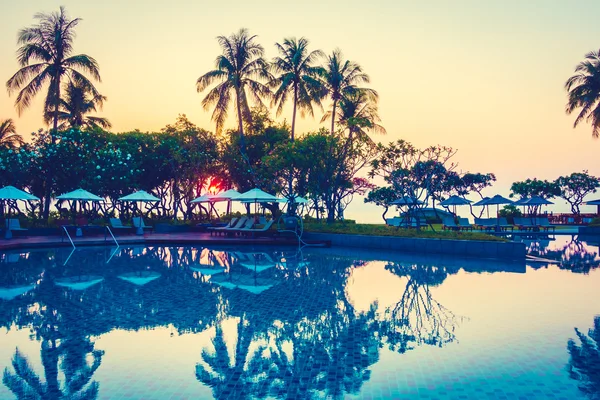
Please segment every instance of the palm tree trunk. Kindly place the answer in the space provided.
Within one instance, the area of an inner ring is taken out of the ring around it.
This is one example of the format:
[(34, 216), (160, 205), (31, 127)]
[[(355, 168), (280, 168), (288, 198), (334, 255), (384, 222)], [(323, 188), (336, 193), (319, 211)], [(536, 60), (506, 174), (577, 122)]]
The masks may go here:
[[(293, 167), (291, 164), (290, 167), (288, 185), (289, 198), (288, 203), (288, 215), (295, 215), (296, 211), (295, 201), (293, 203), (289, 201), (292, 200), (293, 188)], [(295, 138), (295, 126), (297, 107), (297, 100), (298, 96), (297, 91), (297, 83), (294, 87), (294, 97), (293, 110), (291, 132), (291, 141), (294, 142)]]
[(332, 119), (331, 124), (331, 132), (332, 136), (334, 134), (335, 122), (336, 113), (337, 105), (337, 100), (334, 100), (333, 103), (333, 109), (331, 119)]
[[(48, 222), (51, 199), (51, 184), (53, 177), (53, 170), (50, 165), (46, 173), (45, 187), (44, 200), (43, 219)], [(58, 125), (58, 117), (60, 93), (60, 76), (58, 71), (56, 76), (55, 93), (55, 100), (53, 122), (53, 129), (51, 133), (51, 140), (53, 144), (55, 144)]]
[(236, 89), (236, 101), (237, 105), (238, 121), (239, 126), (240, 142), (240, 146), (242, 154), (243, 155), (245, 155), (245, 141), (243, 129), (243, 122), (240, 97), (239, 89)]
[(296, 117), (298, 96), (297, 91), (297, 83), (294, 87), (294, 96), (293, 111), (292, 120), (291, 133), (291, 137), (292, 143), (295, 139), (295, 125)]

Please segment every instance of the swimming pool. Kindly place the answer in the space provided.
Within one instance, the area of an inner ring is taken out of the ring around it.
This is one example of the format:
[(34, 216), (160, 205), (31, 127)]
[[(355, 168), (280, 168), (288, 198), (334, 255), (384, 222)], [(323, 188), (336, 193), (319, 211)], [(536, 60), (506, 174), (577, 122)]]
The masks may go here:
[(227, 398), (235, 399), (268, 398), (477, 399), (592, 398), (600, 394), (599, 354), (579, 351), (578, 329), (584, 339), (600, 310), (600, 276), (597, 244), (560, 239), (547, 243), (527, 243), (531, 251), (549, 258), (571, 245), (564, 253), (573, 261), (578, 249), (584, 249), (584, 266), (512, 263), (366, 252), (354, 249), (238, 248), (166, 247), (159, 246), (118, 248), (40, 249), (0, 254), (0, 369), (4, 371), (0, 398), (24, 397), (33, 392), (47, 394), (45, 398), (72, 397), (107, 399)]

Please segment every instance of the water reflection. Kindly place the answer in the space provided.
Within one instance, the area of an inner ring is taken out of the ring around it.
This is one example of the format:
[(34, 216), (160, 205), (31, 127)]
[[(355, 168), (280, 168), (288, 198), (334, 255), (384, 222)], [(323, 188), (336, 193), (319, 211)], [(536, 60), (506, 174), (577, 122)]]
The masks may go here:
[(371, 376), (371, 367), (378, 362), (381, 348), (385, 346), (403, 354), (421, 345), (440, 347), (457, 341), (457, 329), (464, 320), (435, 299), (434, 288), (462, 269), (475, 272), (498, 271), (523, 272), (523, 266), (476, 262), (387, 262), (385, 269), (399, 280), (397, 301), (391, 306), (383, 306), (375, 302), (361, 311), (348, 298), (349, 276), (370, 264), (366, 259), (314, 252), (304, 254), (296, 249), (212, 249), (188, 247), (133, 247), (125, 249), (91, 248), (71, 252), (65, 249), (33, 251), (15, 258), (5, 254), (0, 270), (0, 287), (32, 287), (8, 299), (0, 300), (0, 324), (8, 330), (15, 328), (30, 330), (32, 339), (39, 342), (44, 380), (17, 347), (12, 359), (12, 365), (5, 369), (3, 383), (19, 398), (96, 398), (100, 387), (93, 376), (100, 366), (104, 355), (103, 349), (96, 349), (96, 340), (114, 329), (132, 331), (170, 326), (178, 335), (203, 333), (200, 347), (189, 350), (199, 353), (196, 364), (189, 366), (198, 383), (210, 387), (215, 398), (311, 398), (323, 396), (340, 399), (349, 394), (358, 395)]
[(575, 328), (578, 341), (570, 339), (567, 346), (570, 357), (568, 368), (570, 377), (579, 383), (578, 388), (591, 399), (600, 399), (600, 315), (594, 319), (594, 328), (590, 329), (587, 335)]
[(592, 270), (600, 267), (600, 261), (598, 245), (593, 243), (589, 238), (581, 238), (577, 236), (563, 236), (561, 240), (552, 241), (546, 238), (538, 238), (534, 240), (523, 240), (527, 247), (527, 253), (532, 256), (539, 257), (555, 261), (560, 268), (576, 273), (582, 273), (587, 274)]

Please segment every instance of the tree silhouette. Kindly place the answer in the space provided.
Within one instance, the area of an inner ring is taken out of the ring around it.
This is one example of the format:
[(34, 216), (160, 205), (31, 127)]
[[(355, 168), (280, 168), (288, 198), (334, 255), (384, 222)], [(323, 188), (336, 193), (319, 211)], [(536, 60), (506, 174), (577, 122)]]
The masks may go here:
[(569, 376), (578, 382), (579, 389), (592, 400), (600, 399), (600, 315), (594, 318), (594, 327), (588, 331), (588, 335), (586, 335), (575, 328), (575, 332), (579, 341), (579, 345), (574, 339), (569, 339), (567, 348), (570, 355), (570, 359), (568, 364)]

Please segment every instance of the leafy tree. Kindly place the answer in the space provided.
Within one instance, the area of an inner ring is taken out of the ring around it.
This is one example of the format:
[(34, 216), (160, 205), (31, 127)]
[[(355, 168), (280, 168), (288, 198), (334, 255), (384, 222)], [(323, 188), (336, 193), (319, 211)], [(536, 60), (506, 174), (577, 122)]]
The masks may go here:
[[(378, 124), (380, 120), (378, 113), (377, 102), (377, 98), (369, 95), (366, 91), (360, 90), (348, 94), (339, 101), (339, 106), (337, 114), (335, 117), (337, 124), (348, 131), (350, 140), (356, 135), (368, 138), (367, 131), (369, 131), (381, 134), (386, 134), (385, 128)], [(333, 112), (329, 111), (324, 114), (321, 123), (333, 117)]]
[(234, 98), (242, 153), (245, 153), (244, 126), (245, 121), (250, 122), (252, 117), (250, 108), (249, 97), (263, 107), (262, 98), (268, 98), (272, 95), (267, 85), (260, 83), (260, 79), (269, 81), (271, 77), (268, 71), (268, 64), (263, 57), (264, 53), (264, 48), (256, 42), (256, 35), (250, 36), (247, 29), (242, 29), (228, 37), (220, 36), (217, 39), (222, 49), (222, 54), (218, 56), (215, 62), (215, 69), (201, 76), (197, 81), (197, 92), (202, 92), (216, 82), (220, 82), (209, 91), (202, 101), (203, 106), (207, 111), (213, 104), (215, 107), (211, 118), (216, 124), (217, 133), (221, 132), (227, 117), (232, 98)]
[[(85, 54), (72, 55), (75, 35), (75, 27), (81, 22), (79, 18), (71, 19), (67, 16), (65, 8), (61, 7), (58, 12), (50, 14), (39, 13), (33, 17), (39, 21), (37, 24), (19, 31), (18, 38), (19, 49), (17, 59), (21, 68), (8, 80), (6, 84), (9, 94), (20, 90), (15, 102), (19, 115), (30, 105), (34, 97), (48, 83), (48, 90), (45, 101), (44, 110), (53, 109), (53, 129), (51, 135), (53, 141), (58, 127), (61, 92), (61, 82), (65, 77), (80, 84), (84, 84), (95, 92), (93, 84), (83, 73), (90, 74), (95, 81), (100, 81), (99, 67), (95, 59)], [(51, 191), (51, 186), (48, 182), (44, 191), (44, 219), (48, 219)], [(49, 178), (54, 174), (51, 164), (47, 175)]]
[(583, 202), (585, 196), (591, 193), (595, 193), (600, 186), (600, 180), (596, 177), (589, 175), (588, 171), (584, 170), (583, 172), (577, 173), (573, 173), (568, 176), (562, 176), (557, 179), (556, 183), (560, 191), (560, 197), (564, 198), (571, 205), (571, 211), (575, 214), (580, 214), (580, 206)]
[(369, 192), (367, 196), (364, 200), (365, 203), (373, 203), (378, 206), (384, 206), (384, 211), (382, 215), (384, 222), (387, 221), (385, 217), (387, 213), (392, 201), (396, 200), (395, 194), (392, 188), (388, 186), (384, 187), (379, 187), (374, 189)]
[(315, 65), (317, 59), (325, 55), (321, 50), (308, 51), (309, 40), (303, 37), (299, 39), (293, 38), (284, 39), (282, 44), (276, 43), (276, 47), (280, 55), (273, 60), (272, 67), (278, 75), (270, 82), (270, 86), (275, 89), (273, 96), (273, 103), (277, 108), (277, 116), (281, 114), (283, 107), (291, 95), (293, 103), (293, 108), (291, 128), (291, 140), (295, 140), (295, 131), (296, 113), (298, 108), (302, 117), (307, 113), (314, 117), (313, 104), (321, 107), (322, 87), (318, 77), (322, 72), (322, 68)]
[[(63, 123), (58, 128), (63, 130), (69, 128), (102, 128), (107, 129), (111, 128), (111, 123), (105, 118), (85, 115), (102, 108), (104, 102), (107, 98), (101, 95), (94, 89), (89, 87), (83, 82), (70, 81), (66, 86), (64, 98), (59, 99), (59, 107), (58, 120)], [(54, 113), (53, 109), (46, 109), (44, 118), (48, 122), (52, 120)]]
[(559, 187), (556, 182), (534, 178), (535, 179), (528, 179), (524, 181), (514, 182), (511, 186), (510, 191), (511, 189), (510, 197), (519, 196), (522, 198), (528, 198), (534, 196), (538, 196), (549, 199), (560, 196), (561, 192)]
[(570, 355), (570, 359), (568, 364), (569, 374), (571, 378), (579, 382), (579, 389), (591, 399), (600, 399), (600, 317), (595, 317), (594, 322), (594, 327), (590, 329), (587, 335), (575, 328), (575, 332), (580, 343), (579, 345), (575, 340), (571, 339), (568, 342), (567, 348)]
[(566, 113), (571, 115), (576, 109), (581, 109), (574, 123), (575, 128), (584, 120), (591, 123), (592, 127), (592, 134), (594, 138), (598, 138), (600, 134), (600, 51), (592, 51), (585, 55), (585, 60), (578, 64), (575, 70), (575, 75), (571, 76), (565, 84), (565, 88), (568, 92), (568, 100), (566, 108)]
[[(359, 91), (362, 92), (371, 99), (377, 99), (378, 95), (376, 91), (359, 87), (358, 85), (371, 82), (369, 76), (364, 72), (359, 64), (348, 60), (343, 61), (343, 56), (340, 49), (336, 49), (331, 55), (327, 57), (324, 68), (321, 72), (321, 81), (324, 88), (324, 92), (332, 101), (332, 108), (331, 115), (335, 116), (338, 115), (337, 108), (340, 101)], [(336, 118), (331, 118), (331, 134), (334, 135)]]
[(24, 144), (22, 136), (16, 133), (16, 128), (12, 119), (7, 119), (0, 122), (0, 147), (3, 147), (13, 149)]

